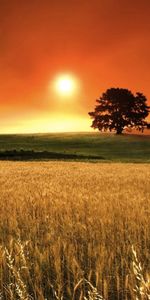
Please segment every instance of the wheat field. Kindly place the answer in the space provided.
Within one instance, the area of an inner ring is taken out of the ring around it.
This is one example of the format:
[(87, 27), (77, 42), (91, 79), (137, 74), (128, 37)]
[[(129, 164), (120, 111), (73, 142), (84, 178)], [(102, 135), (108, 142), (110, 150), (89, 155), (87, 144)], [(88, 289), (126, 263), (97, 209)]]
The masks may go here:
[[(108, 300), (150, 299), (150, 295), (148, 291), (148, 280), (150, 272), (150, 164), (102, 164), (71, 162), (0, 162), (0, 299), (9, 300), (26, 299), (43, 300), (79, 300), (86, 299), (90, 300), (103, 299)], [(142, 281), (145, 282), (143, 286), (147, 284), (147, 293), (143, 293)]]

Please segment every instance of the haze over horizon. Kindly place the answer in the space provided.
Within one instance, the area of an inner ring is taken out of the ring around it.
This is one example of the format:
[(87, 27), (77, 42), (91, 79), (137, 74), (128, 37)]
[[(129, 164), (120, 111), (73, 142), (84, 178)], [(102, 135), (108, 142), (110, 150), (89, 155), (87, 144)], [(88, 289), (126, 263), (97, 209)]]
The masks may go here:
[[(82, 131), (90, 131), (91, 120), (87, 113), (95, 107), (95, 101), (107, 88), (114, 87), (128, 88), (133, 92), (142, 92), (147, 98), (150, 106), (150, 87), (149, 83), (150, 73), (150, 58), (149, 54), (150, 42), (150, 0), (142, 0), (121, 1), (117, 0), (95, 0), (91, 1), (83, 0), (60, 0), (56, 1), (42, 0), (0, 0), (0, 127), (0, 133), (10, 133)], [(66, 82), (66, 92), (62, 91), (58, 79), (61, 75), (63, 79), (67, 73), (72, 80), (72, 93), (68, 92), (69, 88)]]

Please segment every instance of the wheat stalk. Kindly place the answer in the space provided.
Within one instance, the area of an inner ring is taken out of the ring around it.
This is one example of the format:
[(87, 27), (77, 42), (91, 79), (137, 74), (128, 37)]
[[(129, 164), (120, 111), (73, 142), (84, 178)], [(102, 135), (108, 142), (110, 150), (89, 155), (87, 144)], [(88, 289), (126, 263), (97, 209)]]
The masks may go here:
[(134, 290), (136, 298), (136, 300), (150, 300), (150, 276), (147, 280), (147, 281), (144, 279), (143, 272), (141, 264), (138, 259), (136, 251), (132, 244), (133, 263), (132, 261), (134, 276), (135, 274), (136, 284)]
[(84, 282), (89, 286), (90, 290), (88, 290), (88, 295), (86, 298), (84, 295), (84, 300), (106, 300), (98, 293), (97, 288), (94, 287), (91, 283), (92, 282), (90, 282), (84, 278), (82, 278), (76, 285), (74, 289), (74, 292), (72, 300), (75, 300), (75, 297), (77, 289), (81, 286), (80, 285), (84, 283)]
[(7, 261), (7, 265), (11, 273), (15, 283), (10, 285), (9, 286), (9, 292), (12, 296), (13, 298), (13, 286), (15, 289), (15, 291), (18, 296), (20, 300), (30, 300), (31, 298), (28, 294), (26, 288), (26, 286), (23, 281), (20, 274), (20, 270), (17, 270), (14, 264), (14, 259), (6, 247), (5, 249), (5, 253)]

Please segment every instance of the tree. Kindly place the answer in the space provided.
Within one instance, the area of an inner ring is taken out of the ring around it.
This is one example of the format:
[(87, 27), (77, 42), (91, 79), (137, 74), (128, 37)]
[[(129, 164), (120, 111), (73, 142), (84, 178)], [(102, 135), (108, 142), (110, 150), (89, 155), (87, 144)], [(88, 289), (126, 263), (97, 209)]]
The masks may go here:
[(99, 129), (101, 131), (105, 131), (109, 130), (110, 131), (115, 130), (117, 134), (121, 134), (125, 128), (130, 128), (130, 129), (134, 128), (142, 131), (147, 127), (148, 129), (149, 123), (145, 121), (145, 118), (148, 117), (150, 107), (146, 104), (147, 98), (141, 93), (136, 93), (135, 95), (127, 89), (119, 88), (111, 88), (106, 90), (99, 99), (96, 100), (97, 104), (94, 112), (89, 112), (89, 114), (93, 120), (91, 127), (95, 129)]

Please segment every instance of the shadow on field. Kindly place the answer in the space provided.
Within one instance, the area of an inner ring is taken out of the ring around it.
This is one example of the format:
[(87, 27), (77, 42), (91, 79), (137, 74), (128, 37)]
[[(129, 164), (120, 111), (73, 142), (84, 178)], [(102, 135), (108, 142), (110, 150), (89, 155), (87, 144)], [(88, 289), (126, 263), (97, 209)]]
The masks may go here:
[(90, 159), (99, 160), (104, 160), (105, 158), (101, 156), (86, 155), (74, 154), (61, 153), (45, 151), (32, 151), (34, 150), (29, 151), (19, 150), (21, 151), (13, 150), (10, 150), (6, 151), (0, 151), (0, 160), (22, 161), (35, 160), (58, 160), (86, 160)]

